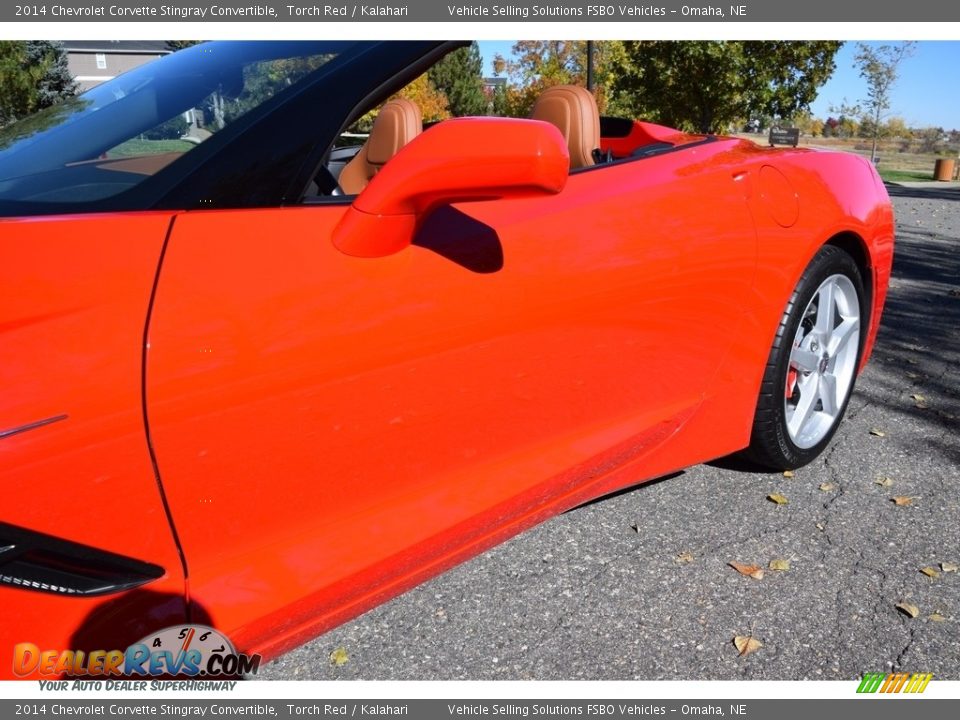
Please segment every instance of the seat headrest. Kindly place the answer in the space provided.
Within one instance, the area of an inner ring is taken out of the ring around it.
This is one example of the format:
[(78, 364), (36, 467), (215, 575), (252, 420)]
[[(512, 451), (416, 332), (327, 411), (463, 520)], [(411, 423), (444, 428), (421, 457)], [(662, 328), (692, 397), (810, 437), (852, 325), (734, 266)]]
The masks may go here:
[(381, 166), (387, 163), (398, 151), (422, 132), (422, 114), (417, 104), (405, 98), (397, 98), (386, 103), (375, 119), (368, 141), (366, 151), (366, 161), (374, 165)]
[(546, 121), (558, 127), (567, 141), (570, 157), (571, 169), (594, 165), (593, 150), (600, 147), (600, 124), (598, 107), (592, 94), (583, 87), (568, 85), (561, 85), (548, 88), (538, 97), (531, 115), (532, 119)]

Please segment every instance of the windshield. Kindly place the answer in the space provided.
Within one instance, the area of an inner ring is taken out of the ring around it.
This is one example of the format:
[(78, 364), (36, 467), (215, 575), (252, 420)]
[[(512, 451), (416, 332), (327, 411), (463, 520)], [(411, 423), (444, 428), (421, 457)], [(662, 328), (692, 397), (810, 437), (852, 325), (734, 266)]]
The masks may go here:
[(139, 67), (74, 98), (0, 129), (0, 201), (21, 201), (35, 203), (81, 203), (103, 199), (132, 188), (336, 57), (355, 44), (346, 42), (214, 42), (194, 46)]

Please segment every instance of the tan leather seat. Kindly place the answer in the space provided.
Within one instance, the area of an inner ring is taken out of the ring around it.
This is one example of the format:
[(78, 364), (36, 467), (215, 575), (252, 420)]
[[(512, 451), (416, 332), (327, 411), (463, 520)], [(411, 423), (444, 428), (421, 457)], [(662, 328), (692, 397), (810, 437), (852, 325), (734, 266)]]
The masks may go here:
[(561, 85), (548, 88), (539, 96), (532, 111), (531, 118), (548, 122), (558, 127), (566, 140), (569, 149), (571, 169), (595, 165), (593, 151), (600, 147), (600, 123), (598, 107), (592, 94), (583, 87), (568, 85)]
[(351, 195), (360, 193), (374, 176), (398, 151), (423, 131), (421, 111), (417, 104), (405, 98), (399, 98), (387, 102), (376, 117), (369, 137), (358, 153), (342, 170), (339, 179), (339, 184), (344, 193)]

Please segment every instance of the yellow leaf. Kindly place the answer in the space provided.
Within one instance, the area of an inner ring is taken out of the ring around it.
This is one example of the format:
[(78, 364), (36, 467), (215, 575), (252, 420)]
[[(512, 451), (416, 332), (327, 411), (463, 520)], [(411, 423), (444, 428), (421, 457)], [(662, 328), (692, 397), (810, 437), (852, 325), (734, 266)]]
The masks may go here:
[(676, 556), (676, 561), (680, 563), (689, 563), (694, 560), (694, 556), (689, 552), (682, 552)]
[(733, 561), (727, 564), (737, 571), (741, 574), (745, 575), (757, 580), (761, 580), (764, 576), (764, 572), (762, 568), (756, 565), (749, 565)]
[(921, 573), (931, 578), (935, 579), (940, 576), (940, 572), (936, 568), (932, 567), (924, 567), (920, 569)]
[(791, 470), (787, 470), (783, 472), (783, 476), (787, 478), (793, 478), (795, 473)]
[(935, 622), (943, 622), (947, 619), (941, 614), (936, 612), (928, 616), (928, 619)]
[(768, 494), (767, 499), (779, 505), (783, 505), (788, 503), (788, 499), (781, 494), (778, 493)]
[(836, 489), (836, 485), (832, 483), (821, 483), (819, 487), (820, 490), (826, 492), (830, 492)]
[(916, 393), (909, 396), (916, 402), (924, 402), (927, 400), (926, 399), (922, 394)]
[(957, 572), (960, 567), (958, 564), (950, 562), (942, 562), (941, 565), (941, 570), (946, 573), (949, 572)]
[(346, 664), (349, 660), (349, 655), (346, 649), (342, 647), (338, 647), (330, 653), (329, 658), (330, 663), (336, 667), (340, 667)]
[(777, 558), (770, 561), (769, 568), (772, 570), (784, 572), (790, 570), (790, 560)]
[(875, 483), (883, 487), (888, 487), (892, 486), (893, 482), (892, 478), (886, 477), (876, 479)]
[(746, 656), (756, 651), (763, 646), (763, 643), (752, 636), (736, 636), (733, 641), (738, 651), (740, 656)]
[(903, 613), (911, 618), (916, 618), (920, 612), (917, 606), (905, 601), (901, 601), (903, 602), (897, 603), (895, 607)]
[(892, 502), (899, 506), (908, 506), (913, 504), (913, 498), (908, 496), (895, 496), (891, 498)]
[(887, 435), (884, 431), (874, 428), (868, 432), (872, 435), (879, 437), (884, 437)]

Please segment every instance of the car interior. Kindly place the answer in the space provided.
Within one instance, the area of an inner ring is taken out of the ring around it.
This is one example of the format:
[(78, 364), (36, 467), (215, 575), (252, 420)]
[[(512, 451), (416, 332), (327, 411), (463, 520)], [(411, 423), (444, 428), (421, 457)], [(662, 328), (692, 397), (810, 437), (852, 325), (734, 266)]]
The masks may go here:
[[(575, 171), (620, 160), (655, 155), (695, 139), (671, 129), (641, 122), (610, 117), (601, 117), (594, 95), (584, 87), (573, 85), (559, 85), (546, 88), (536, 100), (529, 118), (550, 123), (558, 128), (566, 141), (570, 156), (570, 170)], [(421, 133), (443, 120), (423, 122), (421, 108), (409, 98), (397, 97), (382, 105), (362, 146), (340, 142), (330, 153), (327, 161), (321, 168), (306, 194), (306, 200), (328, 196), (352, 196), (360, 193), (389, 160)], [(363, 133), (350, 132), (342, 135), (341, 140), (354, 138)]]

